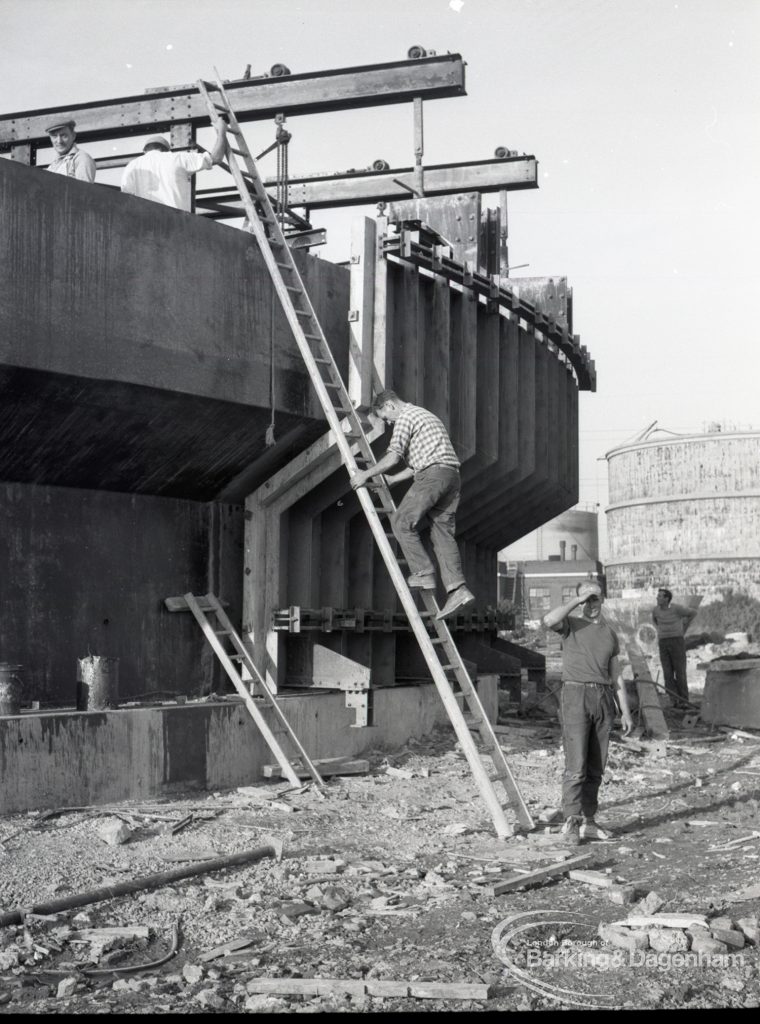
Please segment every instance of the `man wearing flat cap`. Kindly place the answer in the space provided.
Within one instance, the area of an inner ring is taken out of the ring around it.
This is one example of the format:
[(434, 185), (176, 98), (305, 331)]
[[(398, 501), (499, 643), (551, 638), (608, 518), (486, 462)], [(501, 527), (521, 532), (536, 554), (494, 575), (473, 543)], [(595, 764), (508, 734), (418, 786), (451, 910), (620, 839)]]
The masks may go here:
[(199, 171), (208, 169), (222, 161), (226, 150), (226, 133), (221, 126), (218, 130), (214, 146), (210, 152), (182, 151), (172, 152), (169, 142), (161, 135), (153, 136), (146, 141), (143, 154), (128, 163), (122, 177), (121, 188), (123, 192), (164, 204), (182, 210), (191, 211), (191, 178)]
[(47, 168), (48, 171), (91, 182), (95, 181), (96, 166), (92, 157), (77, 146), (75, 142), (75, 120), (58, 121), (44, 130), (50, 137), (56, 156)]

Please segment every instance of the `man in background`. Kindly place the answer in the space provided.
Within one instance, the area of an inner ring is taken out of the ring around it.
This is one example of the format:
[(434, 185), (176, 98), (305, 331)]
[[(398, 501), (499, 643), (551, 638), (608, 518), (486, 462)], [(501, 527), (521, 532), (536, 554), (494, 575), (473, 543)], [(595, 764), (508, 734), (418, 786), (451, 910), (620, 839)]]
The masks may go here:
[(124, 170), (120, 187), (123, 192), (189, 212), (192, 206), (192, 196), (191, 179), (198, 171), (211, 169), (213, 165), (221, 163), (226, 151), (226, 132), (220, 124), (213, 148), (210, 152), (184, 151), (173, 152), (167, 139), (160, 135), (153, 136), (145, 142), (143, 155), (130, 161)]
[(47, 167), (48, 171), (90, 182), (94, 182), (96, 173), (96, 165), (92, 157), (77, 146), (75, 142), (76, 136), (74, 119), (54, 123), (44, 130), (49, 136), (56, 155), (53, 161)]
[(663, 672), (664, 684), (674, 706), (687, 707), (683, 702), (689, 700), (686, 666), (685, 632), (697, 613), (695, 609), (688, 608), (672, 603), (672, 592), (666, 588), (660, 588), (657, 593), (655, 607), (652, 612), (652, 618), (657, 630), (660, 660)]
[[(565, 819), (562, 832), (568, 845), (577, 845), (583, 839), (611, 839), (611, 833), (597, 824), (598, 794), (606, 763), (610, 736), (616, 715), (615, 690), (620, 704), (623, 734), (627, 735), (634, 727), (619, 661), (619, 643), (617, 635), (602, 616), (603, 595), (600, 586), (594, 582), (578, 583), (575, 597), (563, 605), (549, 611), (543, 618), (543, 624), (562, 636), (562, 683), (560, 703), (565, 764), (562, 792), (562, 809)], [(582, 615), (570, 614), (582, 606)]]

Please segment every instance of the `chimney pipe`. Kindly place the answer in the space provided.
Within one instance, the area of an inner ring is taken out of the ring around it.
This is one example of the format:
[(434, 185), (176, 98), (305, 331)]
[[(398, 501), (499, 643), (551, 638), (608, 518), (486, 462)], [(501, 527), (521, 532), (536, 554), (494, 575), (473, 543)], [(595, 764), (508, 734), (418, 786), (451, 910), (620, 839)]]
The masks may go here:
[(576, 561), (577, 559), (577, 555), (578, 545), (576, 544), (571, 545), (572, 561)]
[(566, 541), (562, 540), (559, 542), (560, 552), (560, 557), (561, 561), (565, 561), (566, 557)]

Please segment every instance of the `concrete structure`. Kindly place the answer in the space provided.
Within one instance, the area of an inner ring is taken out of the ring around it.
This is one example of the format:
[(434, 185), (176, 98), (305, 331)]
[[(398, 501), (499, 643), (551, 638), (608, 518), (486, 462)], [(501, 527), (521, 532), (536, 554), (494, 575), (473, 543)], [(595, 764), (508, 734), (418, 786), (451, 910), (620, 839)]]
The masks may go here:
[[(189, 789), (214, 790), (263, 782), (262, 766), (275, 761), (239, 697), (226, 700), (159, 707), (132, 708), (105, 712), (52, 712), (0, 718), (0, 760), (3, 784), (0, 788), (0, 814), (176, 795)], [(408, 686), (376, 691), (377, 717), (384, 725), (369, 729), (351, 729), (353, 716), (338, 693), (283, 696), (282, 709), (311, 759), (359, 754), (372, 747), (396, 748), (448, 721), (435, 687)], [(476, 688), (489, 720), (495, 721), (498, 710), (497, 677), (481, 677)], [(262, 713), (270, 726), (274, 726), (272, 711), (263, 704)]]
[(624, 596), (664, 585), (675, 591), (712, 595), (727, 587), (760, 598), (760, 431), (728, 433), (720, 432), (682, 436), (666, 434), (618, 447), (607, 453), (609, 480), (607, 585), (610, 596)]
[(498, 561), (498, 599), (511, 601), (515, 605), (517, 615), (525, 622), (536, 622), (551, 608), (564, 603), (572, 597), (579, 582), (590, 579), (603, 583), (603, 571), (598, 555), (598, 515), (595, 507), (582, 507), (578, 506), (561, 514), (499, 552)]
[[(385, 687), (428, 678), (345, 471), (256, 245), (249, 233), (103, 187), (45, 173), (33, 165), (52, 111), (0, 116), (0, 149), (10, 150), (13, 160), (0, 160), (0, 571), (4, 614), (0, 622), (0, 659), (23, 666), (24, 701), (62, 708), (75, 704), (77, 661), (88, 654), (118, 658), (121, 700), (139, 700), (157, 693), (192, 695), (224, 692), (226, 681), (190, 615), (168, 613), (163, 598), (189, 592), (218, 594), (274, 687), (379, 688), (373, 723), (387, 729), (398, 714)], [(506, 260), (506, 210), (480, 223), (480, 193), (445, 196), (470, 177), (474, 165), (451, 165), (435, 187), (443, 194), (418, 200), (431, 227), (459, 225), (451, 249), (425, 227), (361, 218), (349, 265), (335, 266), (301, 251), (298, 266), (351, 399), (362, 409), (384, 385), (441, 416), (462, 461), (462, 498), (456, 522), (467, 576), (479, 607), (451, 623), (463, 656), (479, 676), (520, 676), (519, 651), (499, 641), (494, 617), (497, 550), (577, 501), (578, 391), (595, 389), (594, 364), (572, 330), (565, 279), (530, 280), (530, 300), (490, 275), (487, 266)], [(422, 192), (421, 97), (463, 95), (464, 64), (457, 54), (442, 58), (273, 81), (239, 82), (230, 90), (244, 119), (413, 100), (418, 156), (412, 176)], [(174, 149), (188, 147), (207, 120), (192, 86), (56, 111), (76, 118), (82, 143), (170, 129)], [(142, 729), (138, 713), (92, 739), (148, 772), (155, 790), (167, 781), (156, 764), (194, 758), (192, 751), (166, 753), (165, 737), (133, 746), (130, 729)], [(58, 734), (74, 745), (52, 772), (83, 774), (92, 767), (75, 744), (88, 742), (88, 728), (74, 716), (34, 723), (27, 715), (17, 741), (38, 752)], [(488, 188), (535, 188), (535, 159), (510, 154), (489, 170)], [(363, 730), (328, 730), (314, 739), (318, 751), (347, 752)], [(7, 740), (5, 769), (31, 770)], [(349, 201), (344, 180), (323, 204)], [(389, 437), (379, 426), (371, 436), (380, 455)], [(208, 771), (204, 783), (221, 786), (218, 773)], [(537, 675), (536, 655), (521, 663)]]
[(700, 715), (705, 722), (745, 729), (760, 729), (760, 658), (755, 657), (739, 658), (723, 657), (708, 663), (703, 698), (700, 709)]

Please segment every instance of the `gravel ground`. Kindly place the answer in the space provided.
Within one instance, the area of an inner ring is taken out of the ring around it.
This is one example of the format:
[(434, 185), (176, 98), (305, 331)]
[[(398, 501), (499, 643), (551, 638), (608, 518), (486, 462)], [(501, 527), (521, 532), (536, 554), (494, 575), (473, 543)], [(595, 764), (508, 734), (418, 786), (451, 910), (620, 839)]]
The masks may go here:
[[(583, 992), (599, 991), (599, 971), (535, 968), (536, 990), (494, 954), (492, 930), (512, 914), (550, 912), (532, 942), (592, 942), (599, 922), (623, 919), (631, 908), (614, 904), (604, 891), (560, 875), (519, 891), (492, 896), (484, 883), (590, 851), (593, 868), (636, 889), (636, 899), (656, 890), (668, 911), (746, 918), (760, 909), (759, 871), (760, 831), (760, 743), (698, 728), (673, 732), (665, 758), (614, 741), (602, 793), (603, 822), (616, 828), (616, 841), (566, 849), (554, 823), (502, 842), (496, 838), (450, 729), (398, 750), (370, 752), (370, 774), (333, 778), (323, 799), (312, 789), (294, 793), (278, 782), (158, 803), (18, 816), (0, 821), (0, 905), (6, 912), (219, 856), (260, 847), (272, 836), (284, 843), (281, 863), (272, 858), (127, 895), (0, 929), (0, 1013), (126, 1013), (495, 1010), (573, 1007)], [(603, 973), (605, 998), (625, 1008), (759, 1006), (758, 947), (747, 945), (730, 969), (618, 966)], [(503, 745), (533, 816), (550, 817), (559, 795), (562, 760), (557, 720), (534, 712), (534, 718), (512, 718)], [(319, 978), (489, 985), (488, 998), (474, 1000), (332, 994), (278, 997), (255, 992), (260, 978)], [(158, 968), (119, 973), (117, 969), (148, 964), (169, 953), (178, 926), (178, 952)], [(103, 836), (123, 823), (132, 831), (124, 845), (108, 845)], [(85, 929), (137, 928), (136, 937), (89, 935)], [(204, 959), (209, 952), (236, 939), (242, 948)], [(542, 982), (567, 989), (562, 1001), (549, 998)], [(562, 914), (579, 914), (576, 929), (554, 922)], [(527, 969), (529, 946), (517, 942), (518, 963)], [(171, 827), (192, 813), (193, 820), (174, 836)], [(710, 849), (746, 837), (726, 853)]]

